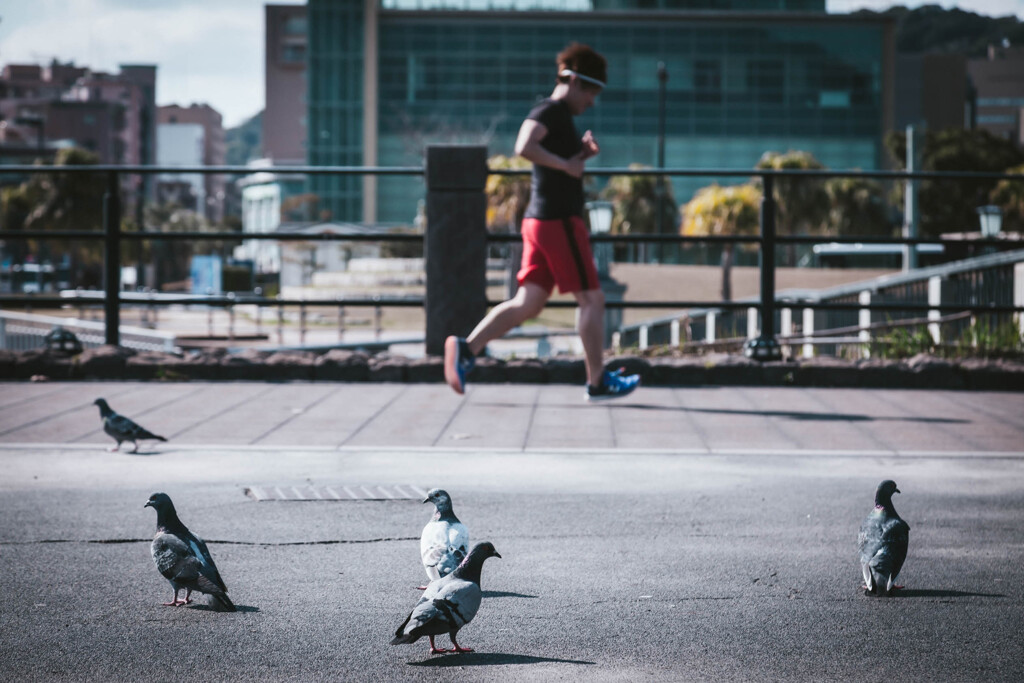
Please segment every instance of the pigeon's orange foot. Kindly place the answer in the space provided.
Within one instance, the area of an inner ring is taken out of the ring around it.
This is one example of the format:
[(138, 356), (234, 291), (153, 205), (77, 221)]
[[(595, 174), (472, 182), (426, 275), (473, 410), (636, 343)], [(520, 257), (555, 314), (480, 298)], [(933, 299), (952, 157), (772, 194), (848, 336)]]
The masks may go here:
[(430, 654), (434, 655), (435, 654), (442, 654), (448, 652), (448, 650), (444, 648), (431, 647), (430, 650)]
[(457, 653), (465, 653), (474, 652), (474, 649), (470, 648), (464, 648), (456, 644), (454, 648), (450, 651)]
[(415, 589), (418, 590), (426, 590), (427, 586), (416, 586)]
[(903, 585), (895, 585), (889, 590), (903, 589), (906, 587)]
[(162, 603), (163, 606), (181, 606), (189, 603), (187, 602), (189, 601), (176, 599), (171, 602), (167, 603)]
[(109, 452), (118, 452), (119, 450), (119, 446), (114, 446), (116, 447), (111, 447), (106, 450)]

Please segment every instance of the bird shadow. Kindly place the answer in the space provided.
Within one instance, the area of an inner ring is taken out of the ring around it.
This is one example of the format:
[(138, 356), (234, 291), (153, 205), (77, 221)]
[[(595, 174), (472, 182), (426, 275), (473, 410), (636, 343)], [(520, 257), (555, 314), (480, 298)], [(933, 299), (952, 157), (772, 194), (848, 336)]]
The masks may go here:
[(408, 666), (440, 668), (470, 666), (511, 665), (550, 663), (560, 663), (586, 665), (595, 665), (595, 662), (589, 661), (553, 658), (506, 653), (493, 653), (472, 652), (468, 653), (462, 653), (457, 656), (433, 656), (429, 659), (417, 662), (409, 662)]
[[(229, 611), (221, 607), (212, 606), (207, 604), (193, 604), (188, 606), (189, 609), (198, 611), (219, 612), (227, 613)], [(236, 607), (235, 611), (241, 613), (256, 613), (261, 612), (259, 608), (254, 606), (240, 605), (236, 604), (235, 607)]]
[(1006, 594), (987, 593), (964, 591), (945, 589), (905, 589), (897, 589), (892, 595), (892, 597), (899, 598), (937, 598), (970, 597), (1005, 598)]
[(125, 451), (124, 454), (128, 456), (153, 456), (165, 454), (161, 451), (153, 450), (140, 450), (138, 451)]
[(482, 591), (482, 597), (487, 598), (525, 598), (534, 599), (539, 596), (503, 591)]

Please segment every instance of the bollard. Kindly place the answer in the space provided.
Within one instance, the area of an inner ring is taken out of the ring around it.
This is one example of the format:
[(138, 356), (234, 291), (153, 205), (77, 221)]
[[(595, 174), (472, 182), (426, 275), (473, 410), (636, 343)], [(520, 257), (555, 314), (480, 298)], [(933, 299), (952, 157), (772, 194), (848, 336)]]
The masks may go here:
[(426, 231), (424, 247), (426, 274), (425, 310), (426, 318), (425, 342), (427, 355), (443, 355), (445, 337), (452, 335), (467, 336), (486, 313), (486, 255), (487, 247), (486, 212), (487, 148), (482, 146), (437, 146), (427, 146), (425, 172), (427, 190), (426, 205)]

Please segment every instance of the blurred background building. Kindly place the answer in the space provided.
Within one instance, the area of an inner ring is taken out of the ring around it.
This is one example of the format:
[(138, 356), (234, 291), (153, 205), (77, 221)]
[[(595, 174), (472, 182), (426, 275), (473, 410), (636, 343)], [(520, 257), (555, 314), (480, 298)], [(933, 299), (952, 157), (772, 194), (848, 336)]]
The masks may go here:
[[(554, 56), (572, 40), (591, 44), (609, 59), (609, 84), (598, 106), (577, 119), (579, 129), (594, 129), (602, 146), (600, 166), (655, 165), (658, 151), (659, 97), (658, 62), (664, 62), (668, 76), (665, 95), (665, 165), (751, 169), (766, 150), (804, 149), (832, 168), (884, 168), (884, 135), (893, 128), (895, 69), (893, 22), (883, 16), (827, 15), (824, 0), (544, 0), (483, 4), (469, 0), (308, 0), (306, 159), (311, 165), (420, 165), (425, 143), (486, 143), (491, 154), (510, 153), (520, 123), (535, 101), (549, 94), (554, 84)], [(313, 177), (309, 188), (333, 220), (411, 221), (421, 192), (421, 179), (396, 176), (373, 179)], [(711, 178), (673, 178), (675, 196), (684, 200)], [(268, 74), (267, 107), (280, 99)], [(282, 44), (268, 42), (268, 56), (285, 54)], [(269, 30), (268, 40), (280, 41), (281, 32)], [(298, 8), (292, 8), (293, 27), (298, 25)]]

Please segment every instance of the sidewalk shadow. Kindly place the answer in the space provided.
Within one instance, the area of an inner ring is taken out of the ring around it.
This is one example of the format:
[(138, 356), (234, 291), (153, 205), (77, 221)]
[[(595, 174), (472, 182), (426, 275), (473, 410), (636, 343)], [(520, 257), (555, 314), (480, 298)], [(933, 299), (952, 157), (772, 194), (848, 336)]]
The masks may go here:
[(486, 591), (482, 591), (482, 597), (489, 598), (526, 598), (533, 599), (538, 598), (538, 596), (518, 593), (514, 592), (498, 591)]
[(766, 410), (751, 410), (716, 408), (695, 408), (624, 403), (615, 403), (614, 407), (658, 411), (666, 411), (764, 417), (782, 417), (796, 420), (817, 421), (881, 421), (908, 422), (932, 424), (970, 424), (971, 420), (956, 418), (945, 418), (908, 416), (904, 417), (876, 416), (857, 414), (810, 412)]
[(597, 663), (589, 661), (554, 658), (506, 653), (490, 653), (472, 652), (463, 654), (437, 655), (433, 656), (429, 659), (417, 662), (409, 662), (408, 666), (425, 667), (436, 667), (440, 668), (468, 666), (510, 665), (549, 663), (560, 663), (584, 665), (593, 665)]
[(899, 598), (904, 597), (908, 598), (945, 597), (976, 597), (999, 598), (1006, 598), (1005, 594), (986, 593), (943, 589), (907, 589), (905, 588), (896, 590), (892, 597)]

